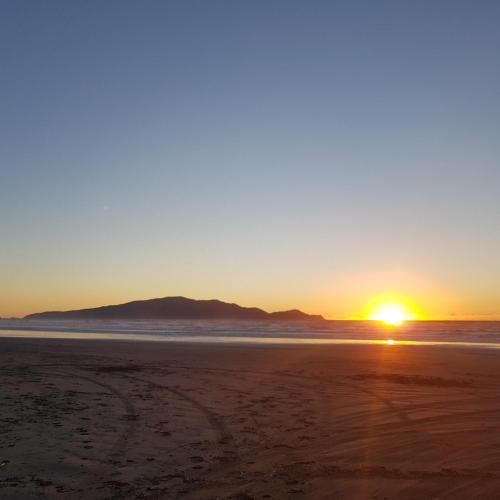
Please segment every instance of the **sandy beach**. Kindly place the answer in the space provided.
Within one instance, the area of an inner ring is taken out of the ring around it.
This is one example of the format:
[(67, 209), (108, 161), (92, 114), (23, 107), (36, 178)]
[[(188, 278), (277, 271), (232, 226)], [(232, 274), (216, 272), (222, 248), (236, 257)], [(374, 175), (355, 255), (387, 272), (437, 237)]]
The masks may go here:
[(396, 346), (249, 346), (103, 341), (8, 339), (0, 339), (1, 392), (0, 433), (0, 497), (6, 499), (56, 498), (277, 499), (425, 499), (496, 499), (500, 491), (500, 352), (495, 350)]

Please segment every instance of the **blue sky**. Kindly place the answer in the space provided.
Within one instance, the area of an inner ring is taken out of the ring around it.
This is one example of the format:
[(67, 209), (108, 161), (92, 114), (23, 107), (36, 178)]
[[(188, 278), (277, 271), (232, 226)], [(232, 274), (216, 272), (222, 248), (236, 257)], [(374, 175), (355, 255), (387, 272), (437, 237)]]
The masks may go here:
[(0, 170), (0, 280), (0, 315), (22, 314), (42, 309), (59, 309), (167, 295), (214, 297), (269, 309), (297, 307), (331, 317), (355, 317), (372, 294), (390, 292), (414, 296), (429, 317), (500, 317), (499, 284), (500, 224), (500, 58), (500, 3), (491, 1), (355, 2), (292, 1), (74, 2), (5, 1), (0, 4)]

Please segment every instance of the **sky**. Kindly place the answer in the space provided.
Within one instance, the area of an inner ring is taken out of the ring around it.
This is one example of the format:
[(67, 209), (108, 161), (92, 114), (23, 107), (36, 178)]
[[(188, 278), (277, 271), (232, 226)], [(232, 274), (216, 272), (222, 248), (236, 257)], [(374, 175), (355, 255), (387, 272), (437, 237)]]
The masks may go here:
[(18, 316), (37, 311), (86, 307), (171, 295), (219, 299), (269, 310), (296, 308), (330, 318), (359, 318), (373, 297), (390, 293), (414, 301), (423, 317), (433, 319), (500, 319), (500, 3), (496, 1), (277, 1), (88, 1), (84, 2), (5, 0), (0, 3), (0, 316)]

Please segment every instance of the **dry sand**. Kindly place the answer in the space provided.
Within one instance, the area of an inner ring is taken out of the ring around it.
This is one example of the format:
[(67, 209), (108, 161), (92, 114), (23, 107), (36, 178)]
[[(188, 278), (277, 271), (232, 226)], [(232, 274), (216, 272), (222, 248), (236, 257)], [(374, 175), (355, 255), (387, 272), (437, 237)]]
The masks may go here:
[(500, 495), (500, 351), (488, 350), (390, 346), (220, 346), (98, 341), (0, 339), (0, 498), (72, 498), (306, 499), (499, 499)]

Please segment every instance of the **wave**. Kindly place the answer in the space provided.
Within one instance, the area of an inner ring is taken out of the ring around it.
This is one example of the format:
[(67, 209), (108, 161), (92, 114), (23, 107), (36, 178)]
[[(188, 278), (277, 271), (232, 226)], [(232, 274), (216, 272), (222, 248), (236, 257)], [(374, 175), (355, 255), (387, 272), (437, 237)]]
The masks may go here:
[(34, 332), (101, 333), (110, 336), (121, 334), (129, 334), (139, 337), (179, 338), (196, 337), (205, 338), (216, 337), (220, 338), (305, 339), (351, 339), (358, 340), (397, 339), (405, 341), (493, 343), (500, 342), (500, 321), (420, 321), (408, 322), (398, 327), (386, 326), (374, 321), (353, 321), (345, 320), (312, 322), (279, 322), (200, 320), (196, 321), (184, 320), (149, 321), (87, 320), (21, 320), (0, 320), (0, 330)]

